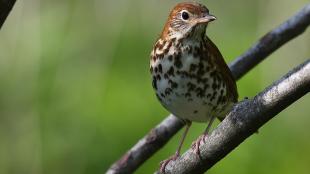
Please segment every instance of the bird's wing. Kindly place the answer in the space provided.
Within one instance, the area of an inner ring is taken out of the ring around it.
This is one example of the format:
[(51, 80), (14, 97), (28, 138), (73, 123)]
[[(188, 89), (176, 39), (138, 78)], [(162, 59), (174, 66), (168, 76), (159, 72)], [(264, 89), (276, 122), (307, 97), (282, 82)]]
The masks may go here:
[(206, 42), (207, 40), (206, 46), (207, 44), (207, 49), (215, 55), (215, 62), (219, 69), (221, 69), (220, 73), (221, 72), (224, 79), (228, 84), (227, 85), (227, 89), (231, 95), (230, 98), (234, 101), (232, 102), (237, 102), (238, 100), (238, 93), (237, 89), (236, 82), (231, 72), (224, 59), (219, 50), (213, 42), (207, 37), (206, 38)]

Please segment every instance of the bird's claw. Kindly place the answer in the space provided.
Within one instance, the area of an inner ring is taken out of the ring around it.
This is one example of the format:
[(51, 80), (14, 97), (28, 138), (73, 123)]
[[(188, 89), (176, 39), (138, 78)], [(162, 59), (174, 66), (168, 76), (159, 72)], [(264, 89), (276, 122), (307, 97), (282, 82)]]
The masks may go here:
[(207, 136), (207, 134), (202, 134), (204, 135), (200, 135), (197, 140), (192, 143), (191, 147), (195, 153), (196, 154), (199, 156), (200, 156), (200, 148), (201, 140), (204, 144), (205, 143), (205, 139)]
[(171, 161), (175, 161), (179, 156), (179, 154), (176, 154), (172, 156), (167, 159), (160, 162), (160, 171), (161, 173), (165, 173), (165, 169), (169, 162)]

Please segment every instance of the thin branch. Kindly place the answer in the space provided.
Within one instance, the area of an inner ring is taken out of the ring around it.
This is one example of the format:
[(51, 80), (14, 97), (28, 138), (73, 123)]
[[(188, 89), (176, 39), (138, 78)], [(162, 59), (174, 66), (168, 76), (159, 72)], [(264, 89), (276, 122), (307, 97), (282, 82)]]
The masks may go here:
[(237, 58), (230, 64), (230, 68), (235, 78), (236, 79), (240, 79), (243, 75), (249, 71), (262, 61), (269, 55), (279, 48), (287, 42), (304, 32), (310, 24), (310, 3), (309, 3), (295, 15), (285, 22), (276, 28), (265, 35), (255, 44), (247, 51), (243, 54)]
[(2, 26), (10, 12), (14, 5), (16, 1), (17, 0), (0, 0), (0, 30)]
[[(266, 58), (270, 53), (274, 51), (285, 43), (289, 41), (295, 37), (303, 33), (310, 24), (310, 4), (308, 4), (295, 15), (279, 26), (265, 35), (252, 47), (244, 54), (239, 57), (233, 62), (230, 64), (230, 68), (235, 78), (238, 79), (256, 65)], [(144, 137), (132, 148), (118, 161), (111, 166), (107, 173), (111, 174), (126, 173), (131, 173), (137, 169), (140, 165), (149, 158), (157, 151), (167, 143), (171, 137), (177, 133), (184, 125), (181, 121), (172, 115), (170, 115), (160, 123), (154, 128)]]
[(210, 135), (206, 140), (206, 143), (200, 145), (201, 150), (200, 157), (195, 154), (192, 149), (191, 149), (186, 152), (179, 158), (175, 161), (171, 161), (166, 167), (165, 174), (189, 174), (193, 173), (198, 174), (203, 173), (210, 168), (229, 153), (262, 126), (280, 112), (303, 96), (310, 92), (310, 59), (304, 63), (297, 67), (272, 85), (260, 93), (252, 99), (243, 101), (237, 104), (229, 114)]

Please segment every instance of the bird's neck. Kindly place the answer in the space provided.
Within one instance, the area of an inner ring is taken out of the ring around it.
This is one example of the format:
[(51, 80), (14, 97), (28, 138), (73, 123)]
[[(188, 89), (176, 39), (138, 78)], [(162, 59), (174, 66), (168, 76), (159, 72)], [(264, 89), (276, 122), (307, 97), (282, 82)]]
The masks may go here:
[(169, 27), (170, 28), (165, 27), (164, 31), (162, 32), (161, 39), (166, 40), (170, 40), (174, 39), (178, 40), (199, 41), (204, 39), (205, 38), (207, 25), (198, 25), (186, 30), (180, 30), (176, 31)]

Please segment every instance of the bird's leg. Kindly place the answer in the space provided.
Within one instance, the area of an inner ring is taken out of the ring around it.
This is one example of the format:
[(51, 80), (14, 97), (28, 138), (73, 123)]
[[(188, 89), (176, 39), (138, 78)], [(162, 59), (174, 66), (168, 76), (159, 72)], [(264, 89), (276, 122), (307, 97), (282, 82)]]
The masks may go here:
[(165, 173), (165, 168), (170, 161), (173, 161), (177, 159), (180, 155), (181, 148), (184, 142), (186, 136), (190, 127), (192, 122), (188, 121), (186, 123), (186, 127), (181, 139), (181, 140), (178, 146), (176, 153), (172, 156), (165, 160), (160, 163), (160, 169), (161, 173)]
[(215, 120), (215, 116), (211, 116), (210, 120), (207, 127), (202, 135), (199, 136), (197, 140), (192, 143), (192, 148), (197, 155), (200, 155), (200, 150), (199, 148), (200, 146), (202, 140), (204, 144), (205, 142), (205, 138), (206, 138), (211, 127), (214, 120)]

